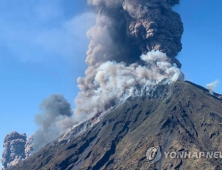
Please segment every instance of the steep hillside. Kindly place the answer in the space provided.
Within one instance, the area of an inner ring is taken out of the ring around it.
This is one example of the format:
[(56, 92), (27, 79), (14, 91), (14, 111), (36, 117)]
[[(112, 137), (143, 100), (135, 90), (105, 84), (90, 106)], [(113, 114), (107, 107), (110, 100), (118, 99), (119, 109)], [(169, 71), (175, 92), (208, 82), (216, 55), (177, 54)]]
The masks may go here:
[(102, 169), (107, 170), (132, 170), (175, 169), (187, 170), (190, 169), (206, 169), (208, 170), (221, 169), (222, 163), (221, 159), (175, 159), (165, 158), (163, 152), (161, 159), (157, 162), (151, 165), (146, 156), (146, 151), (151, 147), (156, 146), (160, 146), (162, 152), (177, 151), (218, 151), (222, 150), (222, 102), (217, 95), (213, 96), (209, 94), (207, 90), (192, 83), (178, 81), (170, 86), (166, 86), (165, 91), (161, 97), (153, 99), (129, 99), (124, 103), (113, 110), (103, 118), (100, 122), (96, 124), (90, 129), (76, 137), (59, 141), (54, 141), (43, 148), (38, 152), (27, 159), (8, 170), (98, 170)]

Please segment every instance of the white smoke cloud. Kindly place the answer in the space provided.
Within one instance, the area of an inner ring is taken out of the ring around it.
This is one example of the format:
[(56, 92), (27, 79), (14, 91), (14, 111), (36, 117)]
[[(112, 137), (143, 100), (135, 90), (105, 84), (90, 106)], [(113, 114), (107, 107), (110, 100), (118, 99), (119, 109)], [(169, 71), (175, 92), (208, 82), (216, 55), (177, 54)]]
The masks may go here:
[[(175, 81), (179, 80), (183, 80), (183, 75), (180, 70), (175, 64), (171, 64), (165, 53), (158, 51), (152, 51), (140, 57), (144, 65), (141, 65), (134, 63), (128, 66), (123, 62), (119, 63), (112, 61), (108, 61), (102, 64), (97, 68), (97, 72), (94, 78), (93, 87), (85, 93), (83, 91), (79, 93), (75, 101), (77, 107), (75, 113), (82, 118), (82, 114), (87, 117), (91, 117), (97, 113), (105, 110), (114, 105), (124, 101), (129, 97), (134, 96), (132, 97), (140, 96), (149, 95), (152, 90), (154, 90), (156, 85), (161, 84), (168, 84)], [(80, 78), (80, 81), (84, 81), (84, 78)]]
[(207, 87), (211, 95), (212, 93), (213, 95), (214, 90), (216, 89), (220, 82), (219, 80), (216, 80), (212, 82), (208, 84), (207, 83)]

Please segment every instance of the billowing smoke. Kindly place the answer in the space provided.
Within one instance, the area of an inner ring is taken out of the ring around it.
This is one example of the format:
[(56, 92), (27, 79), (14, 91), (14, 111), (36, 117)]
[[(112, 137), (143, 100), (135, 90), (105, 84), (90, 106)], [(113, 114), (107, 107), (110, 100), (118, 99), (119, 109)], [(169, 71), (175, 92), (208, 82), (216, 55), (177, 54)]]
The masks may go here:
[[(88, 3), (95, 6), (98, 12), (96, 23), (94, 27), (89, 30), (88, 35), (91, 41), (90, 43), (86, 61), (90, 68), (86, 72), (86, 77), (92, 70), (92, 66), (96, 67), (106, 61), (112, 60), (119, 62), (132, 63), (138, 60), (141, 53), (145, 54), (149, 51), (154, 50), (159, 50), (163, 52), (175, 62), (175, 57), (182, 48), (181, 41), (181, 36), (183, 32), (183, 25), (180, 16), (171, 9), (171, 5), (178, 3), (178, 1), (167, 0), (88, 0)], [(180, 68), (180, 65), (178, 61), (177, 63)]]
[(25, 150), (26, 158), (30, 156), (32, 153), (36, 151), (35, 149), (34, 151), (33, 145), (34, 135), (31, 135), (28, 139), (25, 145)]
[(36, 115), (35, 119), (35, 123), (39, 126), (39, 128), (33, 135), (33, 140), (31, 136), (30, 140), (34, 141), (29, 143), (32, 144), (32, 147), (35, 152), (45, 145), (52, 141), (60, 135), (62, 134), (70, 127), (74, 124), (71, 116), (73, 115), (70, 104), (68, 102), (62, 95), (53, 94), (46, 99), (40, 104), (40, 108), (42, 111), (42, 113)]
[(88, 113), (83, 116), (88, 116), (90, 117), (97, 113), (101, 112), (105, 110), (118, 103), (125, 101), (128, 97), (132, 96), (136, 96), (141, 97), (145, 95), (147, 96), (151, 91), (155, 89), (157, 84), (168, 84), (179, 79), (179, 80), (183, 80), (183, 75), (180, 70), (176, 64), (171, 64), (165, 53), (158, 51), (151, 51), (146, 54), (141, 56), (141, 62), (143, 65), (136, 63), (131, 64), (127, 66), (124, 62), (118, 63), (114, 61), (108, 61), (100, 65), (97, 69), (92, 88), (90, 92), (90, 99), (89, 96), (85, 96), (86, 93), (80, 92), (76, 100), (77, 107), (76, 111), (79, 113)]
[(50, 142), (54, 140), (65, 132), (67, 129), (72, 127), (75, 123), (72, 117), (73, 113), (70, 105), (66, 99), (62, 95), (54, 94), (43, 100), (40, 106), (42, 113), (36, 115), (35, 122), (39, 127), (34, 134), (29, 137), (28, 142), (27, 139), (26, 134), (20, 134), (16, 132), (12, 132), (6, 135), (4, 142), (4, 149), (1, 161), (3, 166), (3, 170), (7, 169), (10, 166), (16, 165), (19, 162), (27, 158), (33, 153), (37, 151)]
[(10, 167), (11, 166), (15, 165), (19, 162), (25, 159), (26, 157), (25, 150), (26, 138), (27, 138), (25, 133), (21, 134), (20, 134), (17, 132), (11, 132), (5, 137), (3, 146), (4, 148), (4, 150), (2, 154), (2, 158), (1, 161), (3, 166), (3, 170), (4, 170)]
[[(71, 107), (62, 95), (53, 95), (43, 101), (40, 106), (42, 113), (37, 115), (35, 121), (39, 128), (22, 147), (23, 149), (21, 157), (13, 157), (11, 162), (14, 160), (21, 160), (26, 156), (28, 156), (56, 138), (76, 123), (75, 121), (81, 121), (89, 118), (93, 116), (101, 115), (100, 113), (124, 101), (129, 97), (146, 96), (152, 95), (152, 93), (159, 84), (164, 85), (184, 78), (180, 70), (181, 66), (180, 62), (175, 58), (182, 48), (181, 39), (183, 31), (183, 26), (180, 16), (176, 12), (172, 11), (172, 6), (179, 3), (179, 0), (88, 0), (89, 4), (95, 7), (97, 14), (96, 25), (88, 31), (88, 36), (90, 40), (89, 48), (87, 54), (86, 62), (88, 65), (84, 78), (78, 78), (78, 87), (81, 90), (75, 100), (76, 105), (75, 114), (75, 118), (73, 121)], [(211, 90), (214, 86), (209, 86)], [(3, 159), (3, 164), (7, 166)], [(89, 125), (93, 124), (90, 121)]]
[(176, 12), (172, 11), (172, 6), (180, 2), (177, 0), (88, 0), (89, 4), (95, 6), (97, 13), (96, 25), (88, 31), (88, 36), (90, 40), (89, 49), (87, 52), (86, 62), (89, 66), (85, 73), (85, 78), (78, 78), (79, 87), (81, 91), (78, 95), (75, 101), (77, 107), (75, 112), (80, 119), (84, 116), (90, 117), (96, 113), (104, 111), (111, 106), (123, 101), (130, 96), (138, 96), (148, 94), (157, 84), (162, 83), (164, 79), (169, 79), (163, 83), (169, 83), (183, 77), (179, 69), (181, 66), (180, 62), (175, 57), (182, 48), (181, 39), (183, 31), (183, 25), (180, 16)]
[(214, 90), (216, 89), (220, 82), (218, 81), (220, 80), (215, 80), (215, 81), (208, 84), (207, 85), (208, 91), (209, 89), (210, 94), (213, 94)]

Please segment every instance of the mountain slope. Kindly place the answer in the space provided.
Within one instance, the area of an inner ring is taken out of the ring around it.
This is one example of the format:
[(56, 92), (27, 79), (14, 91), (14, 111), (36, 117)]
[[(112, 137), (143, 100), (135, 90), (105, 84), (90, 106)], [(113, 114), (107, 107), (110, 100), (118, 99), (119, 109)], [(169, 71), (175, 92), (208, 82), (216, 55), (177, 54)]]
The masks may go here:
[(171, 169), (221, 169), (222, 163), (221, 159), (171, 159), (162, 157), (157, 163), (150, 164), (146, 157), (146, 152), (148, 148), (159, 145), (164, 152), (185, 150), (192, 151), (220, 151), (222, 148), (222, 133), (220, 133), (222, 129), (222, 102), (217, 94), (214, 96), (210, 95), (206, 89), (189, 82), (176, 82), (170, 86), (166, 86), (163, 94), (158, 98), (146, 100), (147, 99), (129, 99), (123, 104), (116, 108), (104, 117), (101, 121), (85, 132), (76, 137), (68, 140), (56, 141), (47, 145), (38, 152), (34, 154), (29, 158), (13, 167), (8, 170), (53, 170), (100, 170), (98, 169), (111, 170), (116, 169), (120, 170)]

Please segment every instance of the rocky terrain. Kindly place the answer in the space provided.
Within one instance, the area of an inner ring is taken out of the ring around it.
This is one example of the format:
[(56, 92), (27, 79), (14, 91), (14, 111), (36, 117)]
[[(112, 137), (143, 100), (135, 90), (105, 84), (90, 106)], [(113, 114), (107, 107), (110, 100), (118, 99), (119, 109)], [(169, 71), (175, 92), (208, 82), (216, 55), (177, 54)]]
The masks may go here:
[[(221, 130), (222, 132), (222, 102), (218, 94), (212, 95), (206, 89), (192, 83), (178, 81), (170, 86), (166, 86), (164, 95), (152, 99), (140, 98), (129, 99), (124, 103), (115, 108), (107, 114), (97, 123), (89, 129), (79, 135), (70, 136), (63, 139), (63, 136), (51, 143), (47, 145), (39, 151), (15, 166), (9, 168), (9, 170), (103, 170), (121, 170), (151, 170), (156, 169), (169, 170), (173, 169), (188, 170), (198, 169), (217, 170), (222, 169), (222, 163), (221, 159), (168, 159), (163, 156), (158, 162), (151, 164), (146, 157), (146, 151), (151, 147), (156, 146), (160, 146), (162, 152), (177, 151), (222, 151), (222, 146), (221, 142), (222, 138)], [(76, 134), (74, 129), (70, 134)]]

